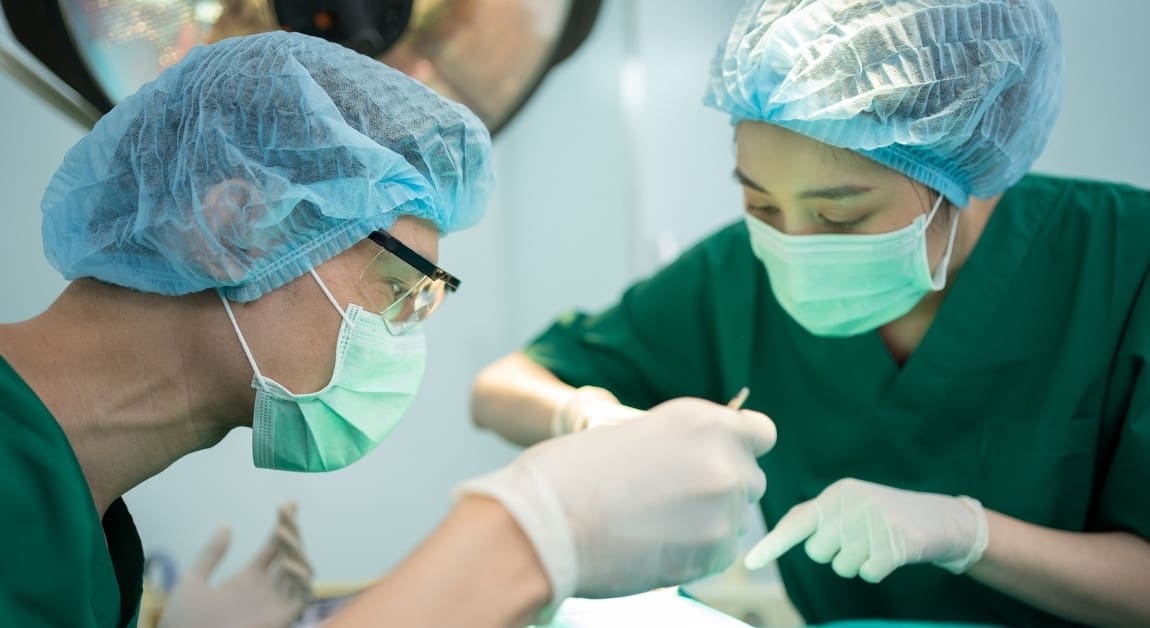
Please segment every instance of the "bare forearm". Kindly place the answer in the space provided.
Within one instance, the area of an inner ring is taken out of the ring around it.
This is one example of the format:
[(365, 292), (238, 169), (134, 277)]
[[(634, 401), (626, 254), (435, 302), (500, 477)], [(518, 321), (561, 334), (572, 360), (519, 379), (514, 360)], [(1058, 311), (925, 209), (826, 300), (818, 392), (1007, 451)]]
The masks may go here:
[(505, 628), (528, 625), (550, 598), (550, 584), (530, 542), (508, 512), (496, 501), (480, 497), (466, 497), (460, 501), (432, 536), (393, 572), (359, 596), (328, 624), (336, 628), (350, 626), (377, 626)]
[(476, 379), (472, 393), (472, 417), (477, 426), (494, 431), (513, 443), (528, 446), (549, 438), (551, 434), (550, 421), (556, 407), (571, 395), (574, 389), (561, 381), (548, 371), (520, 353), (514, 353), (487, 367)]
[(983, 558), (967, 573), (976, 580), (1053, 614), (1091, 625), (1107, 626), (1150, 625), (1150, 542), (1128, 533), (1073, 533), (1037, 526), (988, 510), (989, 543)]

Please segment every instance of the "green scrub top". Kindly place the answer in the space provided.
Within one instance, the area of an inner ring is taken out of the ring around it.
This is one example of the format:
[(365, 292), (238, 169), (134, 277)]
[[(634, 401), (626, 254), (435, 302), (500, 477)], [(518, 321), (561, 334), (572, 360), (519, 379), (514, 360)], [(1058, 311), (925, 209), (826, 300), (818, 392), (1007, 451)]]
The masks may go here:
[[(574, 313), (562, 317), (526, 349), (527, 355), (571, 385), (602, 385), (627, 404), (646, 408), (673, 397), (694, 396), (725, 404), (744, 385), (751, 387), (746, 406), (768, 414), (778, 426), (778, 444), (759, 461), (769, 481), (761, 506), (767, 526), (773, 526), (789, 508), (813, 497), (839, 478), (853, 477), (911, 490), (974, 496), (990, 509), (1040, 525), (1071, 531), (1127, 531), (1150, 538), (1150, 368), (1150, 192), (1122, 185), (1030, 175), (1006, 192), (919, 347), (900, 369), (876, 331), (849, 338), (816, 338), (793, 321), (774, 300), (764, 267), (754, 256), (742, 221), (710, 236), (657, 274), (629, 288), (617, 305), (597, 315)], [(799, 546), (778, 561), (786, 589), (801, 614), (811, 623), (864, 618), (978, 622), (1023, 626), (1068, 624), (969, 579), (926, 564), (902, 567), (877, 586), (837, 576), (830, 567), (813, 563)]]
[(0, 626), (135, 627), (142, 590), (144, 559), (139, 535), (123, 501), (117, 498), (102, 517), (97, 513), (83, 473), (67, 438), (52, 415), (19, 375), (0, 356), (0, 494), (5, 502), (0, 509)]

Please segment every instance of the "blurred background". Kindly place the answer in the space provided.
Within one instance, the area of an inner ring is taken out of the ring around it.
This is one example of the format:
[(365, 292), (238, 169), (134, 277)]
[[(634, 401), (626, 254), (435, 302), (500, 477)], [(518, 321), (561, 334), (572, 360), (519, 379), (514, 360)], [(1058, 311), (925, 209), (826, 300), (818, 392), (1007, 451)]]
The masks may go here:
[[(741, 195), (730, 174), (733, 166), (732, 131), (725, 116), (701, 106), (710, 58), (741, 4), (740, 0), (601, 0), (583, 17), (586, 39), (543, 77), (538, 70), (556, 60), (566, 22), (581, 1), (527, 0), (533, 21), (515, 28), (535, 34), (521, 47), (467, 67), (468, 50), (490, 48), (491, 30), (455, 37), (430, 27), (393, 49), (392, 62), (475, 107), (498, 132), (494, 142), (497, 186), (487, 219), (479, 227), (444, 239), (440, 264), (465, 282), (428, 323), (429, 367), (418, 401), (395, 433), (366, 460), (342, 471), (317, 475), (279, 473), (252, 468), (249, 430), (236, 430), (214, 449), (189, 456), (126, 495), (148, 553), (163, 551), (185, 566), (220, 524), (231, 525), (236, 539), (221, 571), (230, 572), (245, 562), (272, 526), (276, 506), (297, 499), (305, 546), (321, 582), (363, 580), (385, 573), (427, 535), (449, 508), (451, 489), (459, 480), (500, 466), (517, 451), (469, 424), (468, 397), (472, 378), (483, 366), (522, 345), (564, 309), (596, 309), (613, 301), (627, 284), (659, 267), (702, 236), (741, 216)], [(1150, 19), (1150, 4), (1141, 0), (1053, 0), (1061, 16), (1066, 57), (1066, 93), (1060, 119), (1036, 170), (1150, 186), (1150, 120), (1145, 113), (1150, 94), (1142, 62), (1150, 57), (1150, 39), (1142, 32)], [(99, 115), (95, 98), (54, 98), (11, 68), (0, 72), (0, 322), (20, 321), (41, 312), (66, 285), (44, 259), (40, 243), (40, 195), (66, 150), (85, 132), (85, 116)], [(111, 45), (88, 45), (88, 67), (112, 100), (135, 88), (114, 78), (130, 49)], [(469, 23), (503, 24), (510, 19), (483, 2), (466, 2)], [(0, 38), (19, 49), (18, 34), (0, 24)], [(76, 42), (98, 22), (69, 26)], [(351, 34), (359, 46), (379, 45), (369, 35)], [(151, 1), (140, 6), (219, 4)], [(471, 42), (454, 50), (436, 37)], [(61, 2), (61, 5), (117, 5), (121, 2)], [(33, 5), (25, 0), (4, 0), (5, 8)], [(422, 56), (420, 46), (433, 48), (439, 56)], [(154, 65), (131, 70), (146, 74)]]

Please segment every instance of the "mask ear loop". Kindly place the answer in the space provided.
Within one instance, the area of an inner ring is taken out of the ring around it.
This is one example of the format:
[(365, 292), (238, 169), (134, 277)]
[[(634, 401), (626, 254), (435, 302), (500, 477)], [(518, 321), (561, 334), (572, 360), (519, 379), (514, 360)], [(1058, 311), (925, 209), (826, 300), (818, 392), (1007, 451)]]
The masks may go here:
[(217, 294), (222, 302), (228, 317), (238, 338), (241, 347), (253, 370), (254, 374), (262, 389), (267, 389), (267, 384), (265, 378), (259, 370), (253, 355), (239, 327), (228, 299), (223, 295), (222, 291), (217, 290)]
[(945, 197), (940, 193), (934, 205), (926, 218), (923, 228), (924, 232), (932, 222), (934, 217), (941, 207), (942, 203)]
[[(947, 278), (947, 272), (952, 254), (957, 231), (957, 226), (961, 212), (961, 209), (955, 209), (951, 222), (950, 231), (946, 248), (943, 256), (937, 268), (932, 276), (932, 289), (937, 292), (945, 287)], [(938, 200), (928, 219), (928, 224), (940, 207), (944, 197), (940, 194)]]
[(349, 325), (353, 325), (353, 323), (350, 319), (345, 311), (338, 303), (328, 288), (315, 271), (314, 269), (310, 269), (309, 272), (321, 289), (331, 304), (341, 316)]

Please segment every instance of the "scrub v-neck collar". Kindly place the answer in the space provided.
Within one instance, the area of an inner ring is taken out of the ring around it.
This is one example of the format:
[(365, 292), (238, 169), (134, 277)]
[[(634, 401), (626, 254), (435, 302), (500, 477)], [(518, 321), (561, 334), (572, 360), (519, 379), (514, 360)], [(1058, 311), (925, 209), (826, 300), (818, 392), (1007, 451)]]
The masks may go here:
[(857, 337), (860, 351), (874, 355), (870, 362), (886, 374), (888, 384), (878, 397), (886, 405), (898, 406), (916, 413), (928, 410), (945, 392), (959, 371), (971, 363), (976, 349), (982, 347), (983, 331), (992, 320), (1050, 211), (1049, 207), (1017, 203), (1008, 190), (995, 208), (974, 248), (941, 304), (923, 339), (900, 368), (877, 329)]

